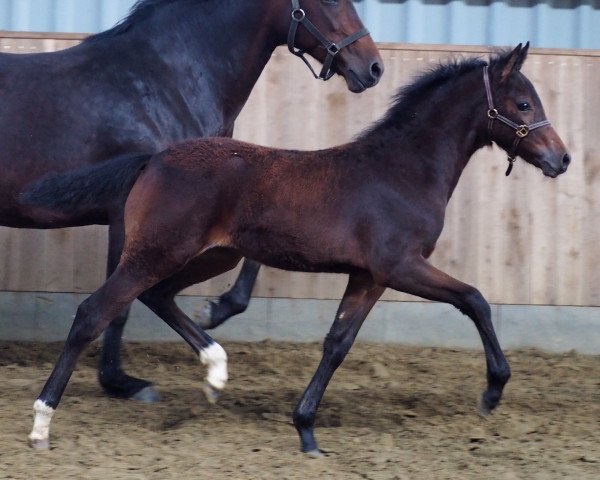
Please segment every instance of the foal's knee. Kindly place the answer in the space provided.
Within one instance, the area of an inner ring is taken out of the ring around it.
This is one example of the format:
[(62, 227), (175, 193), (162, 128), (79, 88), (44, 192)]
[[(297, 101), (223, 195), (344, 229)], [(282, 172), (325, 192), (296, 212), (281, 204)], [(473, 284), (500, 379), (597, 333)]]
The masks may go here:
[(352, 346), (354, 339), (345, 335), (337, 335), (330, 332), (326, 337), (324, 343), (324, 352), (328, 357), (333, 367), (335, 368), (339, 367)]

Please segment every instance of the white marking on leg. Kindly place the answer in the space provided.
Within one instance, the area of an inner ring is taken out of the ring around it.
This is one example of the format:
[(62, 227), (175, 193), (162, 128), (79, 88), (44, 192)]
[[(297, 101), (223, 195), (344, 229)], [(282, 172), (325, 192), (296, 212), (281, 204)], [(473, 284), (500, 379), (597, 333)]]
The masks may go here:
[(46, 440), (49, 438), (49, 429), (51, 420), (55, 411), (56, 410), (46, 404), (41, 400), (35, 400), (33, 407), (34, 409), (34, 423), (32, 431), (29, 436), (29, 439), (33, 441)]
[(211, 344), (200, 352), (200, 359), (202, 363), (208, 367), (207, 382), (215, 388), (221, 390), (224, 388), (228, 378), (227, 365), (227, 355), (224, 349), (216, 342)]

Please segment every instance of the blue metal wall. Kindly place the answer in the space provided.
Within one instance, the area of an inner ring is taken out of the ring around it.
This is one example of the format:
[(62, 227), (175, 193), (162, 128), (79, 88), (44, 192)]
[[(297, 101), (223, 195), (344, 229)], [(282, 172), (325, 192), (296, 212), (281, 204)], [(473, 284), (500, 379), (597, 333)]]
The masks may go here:
[[(500, 1), (480, 0), (357, 0), (356, 4), (360, 14), (377, 41), (415, 43), (510, 45), (529, 39), (534, 47), (575, 48), (600, 49), (600, 0), (504, 0)], [(30, 31), (95, 32), (108, 28), (125, 15), (136, 0), (0, 0), (0, 29)]]

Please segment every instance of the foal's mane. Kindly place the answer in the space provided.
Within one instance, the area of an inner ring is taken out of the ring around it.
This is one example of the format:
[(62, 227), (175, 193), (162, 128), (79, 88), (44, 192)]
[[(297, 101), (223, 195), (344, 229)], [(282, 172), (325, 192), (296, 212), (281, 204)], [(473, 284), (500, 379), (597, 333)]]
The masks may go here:
[(84, 42), (91, 42), (105, 39), (115, 37), (127, 32), (134, 25), (155, 14), (156, 10), (166, 7), (178, 2), (184, 3), (188, 5), (192, 5), (206, 0), (138, 0), (131, 8), (127, 16), (122, 19), (113, 27), (108, 30), (99, 33), (86, 38)]
[[(411, 83), (400, 88), (392, 98), (391, 104), (386, 114), (379, 120), (359, 135), (358, 139), (362, 139), (377, 131), (384, 131), (396, 126), (400, 126), (414, 118), (424, 102), (430, 100), (434, 91), (448, 83), (449, 81), (488, 64), (488, 63), (478, 57), (460, 58), (445, 60), (420, 75)], [(505, 62), (513, 50), (501, 50), (492, 54), (489, 62), (490, 66)]]

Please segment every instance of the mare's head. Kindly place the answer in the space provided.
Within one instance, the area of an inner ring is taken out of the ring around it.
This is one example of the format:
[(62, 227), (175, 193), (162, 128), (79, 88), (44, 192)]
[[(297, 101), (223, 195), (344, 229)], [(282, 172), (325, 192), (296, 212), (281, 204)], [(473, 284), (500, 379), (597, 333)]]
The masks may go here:
[(383, 62), (376, 46), (359, 17), (351, 0), (278, 0), (286, 4), (284, 9), (290, 29), (286, 32), (288, 47), (291, 52), (304, 58), (302, 54), (307, 53), (323, 64), (323, 68), (320, 74), (314, 76), (327, 80), (336, 72), (345, 78), (349, 91), (360, 92), (377, 84), (383, 73)]
[(534, 87), (520, 70), (527, 56), (529, 43), (523, 47), (520, 43), (513, 51), (501, 54), (492, 59), (488, 71), (489, 75), (488, 100), (489, 107), (488, 116), (488, 126), (490, 139), (506, 151), (513, 160), (518, 155), (529, 163), (541, 169), (545, 176), (555, 177), (565, 172), (570, 162), (570, 157), (563, 142), (547, 120), (541, 101)]

